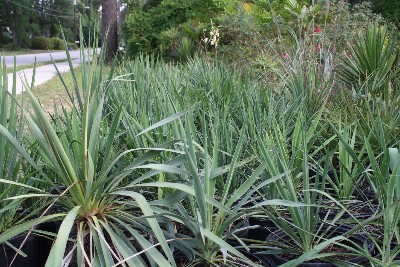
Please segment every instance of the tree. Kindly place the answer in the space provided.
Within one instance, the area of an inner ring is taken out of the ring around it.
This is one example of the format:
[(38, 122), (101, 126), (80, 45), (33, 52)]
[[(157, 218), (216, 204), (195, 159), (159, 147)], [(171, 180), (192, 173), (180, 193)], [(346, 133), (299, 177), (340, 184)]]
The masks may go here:
[(70, 30), (72, 27), (73, 15), (73, 4), (71, 0), (34, 0), (34, 7), (37, 12), (36, 16), (37, 22), (40, 26), (41, 34), (42, 36), (51, 37), (61, 37), (60, 32), (60, 25), (62, 26), (64, 31), (69, 39), (71, 39), (71, 35)]
[(98, 43), (94, 43), (93, 31), (96, 31), (97, 34), (101, 28), (99, 22), (99, 13), (98, 11), (101, 5), (101, 0), (82, 0), (82, 2), (78, 2), (77, 10), (80, 15), (80, 19), (82, 24), (83, 36), (86, 44), (91, 44), (98, 45)]
[(33, 0), (20, 0), (18, 1), (4, 0), (0, 6), (1, 11), (0, 16), (1, 26), (3, 30), (9, 31), (12, 36), (12, 42), (14, 47), (25, 47), (29, 46), (30, 39), (30, 35), (34, 28), (34, 21)]
[(374, 12), (382, 14), (382, 16), (390, 21), (396, 23), (398, 27), (399, 25), (400, 27), (400, 2), (396, 0), (397, 1), (389, 0), (376, 0), (372, 1), (372, 8)]
[(102, 48), (106, 47), (105, 56), (105, 62), (111, 62), (118, 48), (118, 22), (117, 18), (118, 14), (118, 0), (102, 0)]

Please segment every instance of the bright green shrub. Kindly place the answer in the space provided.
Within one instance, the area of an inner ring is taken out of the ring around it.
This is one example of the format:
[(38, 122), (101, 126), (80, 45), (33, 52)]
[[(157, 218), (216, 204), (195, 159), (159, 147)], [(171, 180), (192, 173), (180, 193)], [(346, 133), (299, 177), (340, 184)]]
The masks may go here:
[(31, 43), (31, 49), (45, 50), (50, 49), (48, 50), (53, 50), (54, 48), (54, 44), (52, 39), (50, 38), (40, 36), (38, 37), (33, 37)]
[(218, 54), (222, 57), (231, 62), (233, 62), (240, 67), (246, 67), (251, 66), (253, 71), (256, 71), (253, 65), (254, 60), (260, 55), (266, 53), (266, 46), (268, 42), (268, 39), (262, 27), (258, 22), (252, 12), (254, 9), (254, 5), (251, 6), (251, 12), (246, 11), (241, 3), (234, 5), (230, 5), (230, 7), (221, 19), (219, 30), (220, 30), (220, 45), (218, 49)]
[(177, 27), (173, 27), (164, 31), (159, 34), (159, 49), (162, 55), (170, 55), (174, 53), (178, 47), (181, 36), (181, 34), (178, 28)]
[(51, 38), (52, 43), (53, 41), (53, 46), (55, 50), (65, 50), (65, 48), (64, 41), (61, 39), (56, 37), (52, 37), (54, 38)]
[(191, 39), (185, 36), (181, 39), (181, 40), (180, 44), (177, 49), (176, 54), (177, 59), (182, 60), (180, 61), (185, 61), (194, 54), (195, 50), (195, 47)]
[(77, 44), (75, 43), (68, 43), (68, 47), (71, 47), (73, 51), (74, 50), (75, 50), (79, 48)]

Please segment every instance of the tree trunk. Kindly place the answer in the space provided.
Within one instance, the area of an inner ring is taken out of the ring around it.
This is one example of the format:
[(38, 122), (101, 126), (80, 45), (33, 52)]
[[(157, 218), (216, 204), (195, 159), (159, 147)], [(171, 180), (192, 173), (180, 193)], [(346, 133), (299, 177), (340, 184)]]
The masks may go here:
[(105, 57), (105, 62), (108, 63), (112, 61), (113, 57), (117, 51), (118, 47), (117, 18), (118, 5), (117, 0), (102, 0), (102, 49), (106, 48)]
[(12, 35), (13, 45), (17, 47), (18, 45), (18, 39), (17, 32), (16, 28), (17, 28), (15, 23), (13, 23), (15, 22), (11, 23), (11, 25), (10, 29), (12, 33)]

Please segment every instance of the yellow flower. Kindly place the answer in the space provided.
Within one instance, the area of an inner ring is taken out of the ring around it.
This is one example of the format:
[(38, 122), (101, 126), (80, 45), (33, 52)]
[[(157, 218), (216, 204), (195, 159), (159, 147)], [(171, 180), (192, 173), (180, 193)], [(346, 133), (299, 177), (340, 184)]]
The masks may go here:
[(243, 5), (244, 8), (246, 13), (249, 13), (251, 8), (251, 4), (249, 2), (245, 2)]

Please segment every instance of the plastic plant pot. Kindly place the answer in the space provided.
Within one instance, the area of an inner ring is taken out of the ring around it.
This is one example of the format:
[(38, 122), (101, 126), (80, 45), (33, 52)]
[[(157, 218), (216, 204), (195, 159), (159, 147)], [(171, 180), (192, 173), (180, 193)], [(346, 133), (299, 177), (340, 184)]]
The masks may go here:
[[(16, 254), (18, 255), (11, 266), (14, 267), (42, 267), (43, 265), (38, 261), (40, 253), (42, 252), (38, 243), (38, 238), (34, 234), (30, 234), (28, 238), (25, 242), (21, 250), (27, 257), (20, 255), (12, 248), (8, 245), (4, 243), (0, 245), (0, 267), (9, 267)], [(25, 234), (15, 237), (7, 242), (16, 248), (19, 248), (26, 236)]]
[[(356, 233), (349, 237), (350, 240), (357, 244), (361, 247), (366, 243), (370, 254), (374, 250), (374, 246), (372, 242), (367, 239), (366, 235)], [(268, 242), (272, 242), (279, 243), (279, 242), (286, 243), (284, 242), (291, 239), (283, 230), (278, 230), (270, 235), (267, 239)], [(333, 267), (338, 266), (332, 263), (321, 260), (321, 262), (305, 262), (297, 266), (299, 267)], [(278, 254), (271, 254), (270, 256), (277, 266), (284, 264), (291, 261)], [(329, 237), (333, 237), (333, 234), (336, 233), (339, 235), (343, 234), (351, 228), (344, 226), (339, 227), (334, 227)], [(344, 261), (354, 263), (362, 263), (364, 260), (364, 258), (358, 256), (354, 256), (344, 260)], [(348, 243), (345, 245), (349, 245), (352, 243)]]

